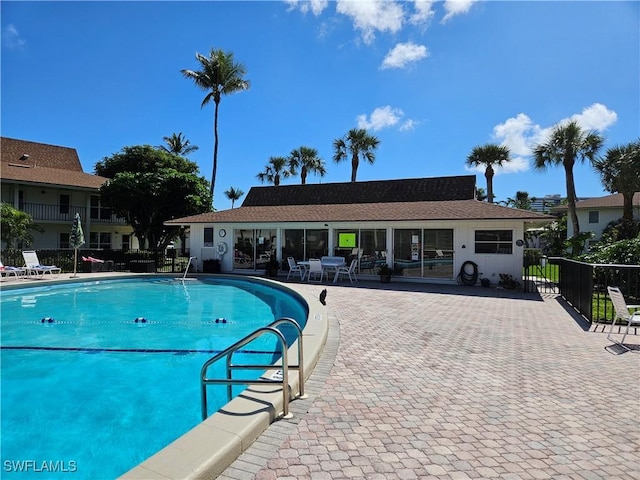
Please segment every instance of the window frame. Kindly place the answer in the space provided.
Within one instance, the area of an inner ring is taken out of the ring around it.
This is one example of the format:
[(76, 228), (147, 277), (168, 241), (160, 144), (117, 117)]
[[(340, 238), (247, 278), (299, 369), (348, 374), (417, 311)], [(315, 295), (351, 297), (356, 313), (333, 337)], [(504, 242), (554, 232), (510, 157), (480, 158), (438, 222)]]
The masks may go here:
[[(513, 229), (480, 229), (478, 230), (474, 230), (474, 253), (477, 254), (502, 255), (512, 255), (514, 251), (513, 245), (514, 243), (514, 233)], [(491, 238), (493, 236), (496, 238)]]

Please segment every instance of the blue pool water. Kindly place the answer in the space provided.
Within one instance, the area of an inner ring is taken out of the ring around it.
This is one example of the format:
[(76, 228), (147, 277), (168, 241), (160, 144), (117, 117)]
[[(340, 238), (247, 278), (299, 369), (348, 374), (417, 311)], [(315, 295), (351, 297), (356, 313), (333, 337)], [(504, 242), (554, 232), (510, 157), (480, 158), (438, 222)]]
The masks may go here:
[[(106, 281), (5, 291), (0, 293), (1, 337), (2, 478), (62, 478), (91, 479), (116, 478), (201, 422), (199, 370), (207, 359), (246, 335), (278, 318), (291, 316), (303, 326), (307, 317), (306, 306), (289, 294), (271, 286), (248, 280), (211, 279), (185, 282), (156, 278)], [(234, 361), (252, 363), (273, 361), (278, 357), (274, 336), (267, 335), (247, 345)], [(208, 391), (211, 413), (227, 403), (225, 387), (210, 387)], [(290, 341), (295, 332), (282, 329)], [(245, 387), (237, 387), (236, 394)]]

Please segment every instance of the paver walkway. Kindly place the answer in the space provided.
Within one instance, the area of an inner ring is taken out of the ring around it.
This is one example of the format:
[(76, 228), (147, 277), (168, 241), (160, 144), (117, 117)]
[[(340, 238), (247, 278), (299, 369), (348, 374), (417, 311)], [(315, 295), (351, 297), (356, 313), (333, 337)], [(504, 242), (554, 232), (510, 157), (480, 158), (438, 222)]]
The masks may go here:
[(313, 293), (327, 287), (327, 312), (331, 321), (329, 342), (306, 388), (310, 398), (291, 402), (294, 419), (275, 422), (219, 479), (491, 479), (640, 479), (640, 351), (621, 353), (602, 334), (591, 331), (557, 298), (475, 287), (362, 283), (358, 287), (303, 285), (298, 287)]

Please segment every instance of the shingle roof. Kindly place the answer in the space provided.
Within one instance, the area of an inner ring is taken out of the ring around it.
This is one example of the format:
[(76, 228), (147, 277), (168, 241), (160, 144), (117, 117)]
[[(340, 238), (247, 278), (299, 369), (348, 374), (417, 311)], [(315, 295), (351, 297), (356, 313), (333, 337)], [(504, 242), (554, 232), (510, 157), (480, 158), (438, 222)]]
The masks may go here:
[(216, 212), (211, 212), (167, 221), (166, 224), (180, 225), (200, 223), (268, 223), (295, 222), (384, 221), (456, 220), (501, 220), (550, 221), (555, 217), (530, 211), (515, 209), (472, 199), (466, 200), (375, 203), (261, 206), (242, 206), (238, 208)]
[(258, 187), (252, 187), (241, 206), (297, 205), (334, 204), (348, 204), (433, 201), (466, 200), (475, 198), (475, 175), (461, 176), (372, 181), (319, 184), (293, 185)]
[[(58, 185), (83, 188), (98, 189), (108, 179), (98, 176), (84, 173), (76, 150), (72, 148), (51, 145), (16, 139), (0, 137), (0, 178), (4, 182), (20, 182), (47, 185)], [(25, 154), (29, 157), (25, 159), (21, 159)]]
[[(624, 204), (623, 195), (619, 193), (602, 197), (591, 198), (580, 201), (576, 203), (576, 209), (611, 208), (623, 208)], [(633, 206), (640, 206), (640, 192), (635, 192), (633, 199)]]

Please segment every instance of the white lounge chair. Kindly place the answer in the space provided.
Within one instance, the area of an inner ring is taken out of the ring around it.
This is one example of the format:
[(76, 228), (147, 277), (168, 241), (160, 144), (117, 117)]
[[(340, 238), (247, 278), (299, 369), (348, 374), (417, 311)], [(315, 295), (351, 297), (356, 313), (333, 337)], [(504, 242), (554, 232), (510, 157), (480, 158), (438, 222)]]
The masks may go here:
[(337, 267), (333, 282), (335, 283), (338, 281), (341, 275), (347, 275), (351, 283), (357, 282), (357, 277), (355, 271), (358, 261), (357, 257), (351, 261), (350, 267), (344, 266)]
[(36, 251), (24, 251), (22, 252), (25, 263), (25, 269), (27, 274), (36, 276), (43, 279), (45, 274), (53, 275), (54, 274), (59, 275), (61, 272), (61, 268), (54, 266), (44, 265), (40, 264)]
[(292, 274), (295, 277), (296, 272), (300, 275), (300, 279), (303, 280), (305, 275), (304, 270), (300, 265), (296, 264), (295, 260), (293, 257), (289, 256), (287, 259), (289, 267), (289, 272), (287, 276), (287, 280), (289, 279)]
[(22, 277), (26, 274), (26, 269), (22, 268), (10, 266), (4, 266), (0, 260), (0, 275), (9, 278), (13, 275), (16, 279)]
[[(640, 327), (640, 311), (630, 312), (630, 309), (639, 309), (640, 305), (627, 305), (623, 295), (618, 287), (607, 287), (614, 309), (614, 318), (607, 338), (627, 350), (632, 350), (623, 343), (631, 327)], [(622, 320), (620, 325), (624, 327), (624, 323), (626, 323), (626, 327), (620, 341), (613, 335), (620, 335), (620, 329), (614, 333), (614, 328), (618, 319)]]

